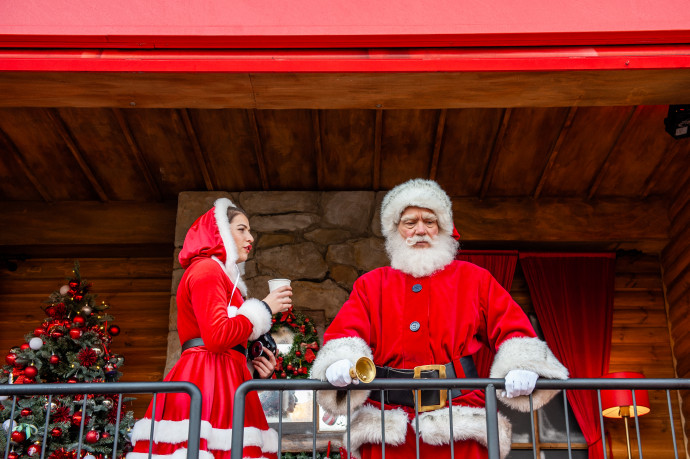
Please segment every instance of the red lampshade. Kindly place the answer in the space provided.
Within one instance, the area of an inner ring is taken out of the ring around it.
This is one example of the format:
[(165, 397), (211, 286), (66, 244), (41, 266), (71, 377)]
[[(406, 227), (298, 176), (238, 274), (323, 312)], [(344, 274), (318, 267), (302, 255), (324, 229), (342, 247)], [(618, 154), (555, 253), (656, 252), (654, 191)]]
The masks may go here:
[[(602, 416), (613, 418), (620, 418), (624, 416), (634, 416), (635, 412), (633, 403), (632, 390), (617, 389), (613, 390), (601, 390)], [(647, 390), (635, 389), (635, 400), (637, 407), (637, 415), (641, 416), (650, 412), (650, 404)], [(602, 377), (609, 378), (644, 378), (644, 374), (633, 372), (618, 372), (608, 374)]]

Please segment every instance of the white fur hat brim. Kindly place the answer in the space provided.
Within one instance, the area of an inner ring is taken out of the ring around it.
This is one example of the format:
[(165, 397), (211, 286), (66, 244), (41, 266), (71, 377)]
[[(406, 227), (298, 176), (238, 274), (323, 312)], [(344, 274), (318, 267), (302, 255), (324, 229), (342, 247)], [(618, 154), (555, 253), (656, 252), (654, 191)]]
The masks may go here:
[(385, 196), (381, 205), (381, 230), (384, 237), (388, 237), (395, 233), (402, 213), (408, 207), (417, 207), (431, 209), (438, 219), (439, 232), (445, 234), (452, 234), (453, 230), (452, 203), (449, 197), (435, 181), (423, 179), (412, 179), (393, 188)]

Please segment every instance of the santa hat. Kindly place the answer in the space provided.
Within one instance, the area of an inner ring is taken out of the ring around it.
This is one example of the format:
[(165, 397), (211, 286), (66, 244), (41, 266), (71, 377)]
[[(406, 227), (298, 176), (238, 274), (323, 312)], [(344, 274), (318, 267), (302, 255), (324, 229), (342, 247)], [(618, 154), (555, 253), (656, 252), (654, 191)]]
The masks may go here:
[(454, 231), (451, 200), (448, 196), (435, 181), (422, 179), (412, 179), (393, 188), (385, 195), (381, 205), (381, 232), (387, 238), (396, 233), (401, 215), (406, 208), (411, 206), (431, 209), (438, 219), (439, 233), (451, 235)]

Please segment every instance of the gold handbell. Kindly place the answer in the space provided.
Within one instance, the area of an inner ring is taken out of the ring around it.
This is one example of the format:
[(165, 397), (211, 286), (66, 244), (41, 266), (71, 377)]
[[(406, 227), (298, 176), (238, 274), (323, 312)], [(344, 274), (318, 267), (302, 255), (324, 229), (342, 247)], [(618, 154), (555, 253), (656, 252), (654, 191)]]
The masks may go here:
[(367, 357), (360, 357), (357, 361), (354, 367), (350, 368), (350, 375), (353, 380), (358, 379), (364, 383), (368, 383), (372, 382), (375, 378), (376, 374), (376, 367), (373, 361)]

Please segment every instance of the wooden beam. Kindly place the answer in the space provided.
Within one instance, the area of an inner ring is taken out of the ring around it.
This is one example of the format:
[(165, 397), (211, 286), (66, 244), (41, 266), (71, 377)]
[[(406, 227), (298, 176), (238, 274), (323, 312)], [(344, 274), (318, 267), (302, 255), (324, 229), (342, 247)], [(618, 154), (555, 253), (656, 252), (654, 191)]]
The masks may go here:
[(67, 127), (62, 119), (56, 109), (47, 109), (45, 113), (57, 132), (65, 143), (82, 172), (102, 202), (106, 202), (109, 200), (107, 195), (101, 186), (99, 180), (96, 178), (94, 173), (86, 162), (81, 151), (73, 139)]
[(525, 72), (477, 72), (319, 73), (179, 73), (95, 72), (0, 72), (0, 107), (40, 107), (203, 108), (285, 109), (294, 108), (362, 108), (371, 109), (476, 108), (580, 106), (665, 105), (690, 101), (690, 68), (674, 69), (640, 69)]
[(252, 109), (247, 111), (248, 120), (250, 124), (252, 137), (253, 139), (254, 151), (259, 171), (262, 188), (264, 190), (270, 189), (270, 186), (266, 169), (266, 164), (264, 159), (263, 150), (256, 117), (256, 110)]
[(436, 180), (436, 176), (442, 143), (445, 126), (447, 111), (446, 109), (441, 109), (438, 120), (432, 156), (430, 169), (429, 174), (429, 178), (432, 180)]
[(208, 161), (204, 153), (201, 148), (199, 141), (192, 123), (187, 109), (178, 109), (178, 114), (182, 120), (188, 137), (192, 145), (194, 155), (203, 177), (206, 187), (208, 191), (213, 191), (215, 190), (213, 178), (211, 176), (211, 172), (208, 167)]
[(638, 106), (629, 111), (616, 136), (615, 140), (612, 144), (608, 152), (604, 161), (589, 188), (588, 194), (588, 198), (593, 198), (602, 182), (610, 166), (610, 157), (613, 151), (617, 148), (618, 142), (631, 120), (633, 116), (640, 113), (641, 108)]
[(2, 202), (3, 217), (0, 221), (0, 246), (33, 245), (65, 245), (80, 244), (84, 245), (137, 244), (173, 244), (177, 209), (176, 202), (147, 203), (123, 202), (112, 202), (104, 203), (92, 201), (43, 203), (43, 202), (17, 202)]
[(126, 140), (132, 154), (135, 158), (141, 172), (144, 176), (147, 183), (154, 196), (160, 201), (162, 200), (162, 193), (143, 155), (136, 142), (129, 126), (120, 109), (113, 109), (112, 111)]
[(20, 167), (27, 178), (33, 185), (44, 200), (44, 201), (49, 202), (53, 201), (53, 198), (41, 183), (35, 176), (24, 160), (23, 155), (18, 150), (16, 146), (2, 129), (0, 129), (0, 135), (3, 139), (3, 141), (7, 146), (14, 162)]
[(315, 151), (317, 183), (317, 189), (322, 191), (325, 181), (325, 165), (323, 157), (320, 122), (320, 110), (311, 110), (312, 124)]
[(575, 115), (577, 111), (577, 107), (570, 107), (569, 111), (559, 132), (558, 137), (551, 150), (545, 167), (540, 176), (540, 178), (533, 194), (534, 199), (539, 198), (541, 192), (555, 161), (556, 157), (557, 157), (562, 144), (567, 135)]
[(512, 112), (512, 108), (506, 108), (503, 113), (500, 127), (496, 134), (491, 150), (488, 155), (487, 161), (484, 168), (484, 173), (482, 179), (479, 196), (483, 199), (485, 197), (494, 174), (497, 162), (498, 152), (501, 147), (508, 127)]
[(376, 112), (374, 136), (374, 152), (372, 178), (372, 187), (374, 191), (378, 191), (380, 187), (381, 169), (381, 156), (382, 140), (383, 120), (382, 122), (383, 112), (381, 109), (377, 109)]

